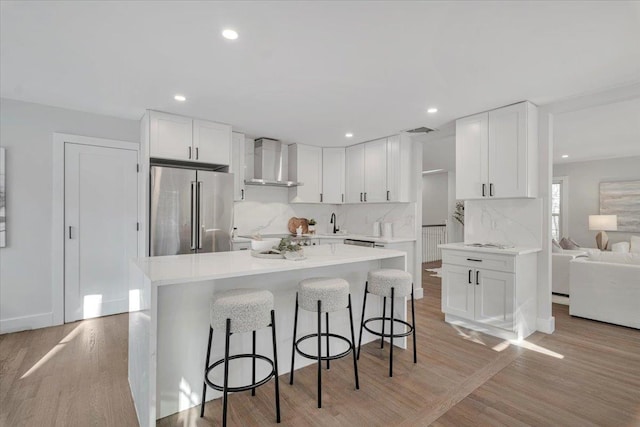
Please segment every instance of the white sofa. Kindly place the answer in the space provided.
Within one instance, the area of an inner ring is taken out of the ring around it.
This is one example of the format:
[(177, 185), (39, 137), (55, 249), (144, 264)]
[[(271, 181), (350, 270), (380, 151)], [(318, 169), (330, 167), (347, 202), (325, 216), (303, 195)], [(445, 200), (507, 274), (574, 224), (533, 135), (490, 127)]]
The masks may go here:
[(572, 315), (640, 329), (640, 254), (603, 252), (591, 254), (588, 258), (577, 258), (570, 261), (570, 314)]
[(552, 253), (552, 292), (557, 294), (568, 295), (570, 294), (570, 277), (569, 262), (577, 257), (583, 256), (585, 257), (589, 254), (587, 250), (563, 250), (560, 252), (556, 252)]

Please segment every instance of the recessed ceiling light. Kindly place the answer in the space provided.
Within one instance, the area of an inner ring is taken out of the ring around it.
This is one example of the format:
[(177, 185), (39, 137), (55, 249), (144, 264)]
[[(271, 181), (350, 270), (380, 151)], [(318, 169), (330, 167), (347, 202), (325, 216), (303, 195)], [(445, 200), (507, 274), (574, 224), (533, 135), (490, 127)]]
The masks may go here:
[(431, 114), (435, 113), (439, 110), (437, 108), (433, 107), (430, 108), (426, 111)]
[(224, 29), (222, 32), (222, 36), (227, 39), (230, 40), (235, 40), (238, 38), (238, 34), (235, 30), (229, 29)]
[(351, 138), (353, 137), (353, 133), (346, 133), (345, 136), (347, 138)]
[(570, 156), (567, 154), (565, 154), (560, 157), (564, 158), (568, 158)]
[(179, 95), (175, 95), (174, 98), (177, 101), (183, 102), (186, 101), (186, 97), (182, 95), (178, 94)]

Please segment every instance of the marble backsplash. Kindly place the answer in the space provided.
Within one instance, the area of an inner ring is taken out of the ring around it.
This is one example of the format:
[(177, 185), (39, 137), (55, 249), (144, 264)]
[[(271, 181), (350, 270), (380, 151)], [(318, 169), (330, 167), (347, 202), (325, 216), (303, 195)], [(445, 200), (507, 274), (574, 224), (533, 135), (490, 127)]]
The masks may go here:
[(338, 222), (339, 227), (351, 234), (372, 235), (373, 231), (373, 224), (376, 222), (391, 222), (393, 225), (393, 237), (416, 237), (416, 203), (394, 203), (390, 204), (382, 203), (339, 205)]
[(234, 226), (238, 228), (239, 235), (288, 233), (287, 224), (291, 217), (315, 218), (317, 222), (316, 229), (318, 233), (332, 233), (333, 226), (330, 222), (331, 214), (335, 212), (339, 228), (353, 234), (372, 235), (373, 222), (393, 222), (393, 236), (398, 237), (415, 237), (415, 203), (374, 204), (358, 205), (288, 204), (288, 192), (287, 188), (246, 186), (246, 201), (235, 202)]
[(542, 199), (506, 199), (504, 200), (469, 200), (465, 202), (464, 243), (493, 243), (512, 246), (519, 246), (540, 248), (542, 244)]

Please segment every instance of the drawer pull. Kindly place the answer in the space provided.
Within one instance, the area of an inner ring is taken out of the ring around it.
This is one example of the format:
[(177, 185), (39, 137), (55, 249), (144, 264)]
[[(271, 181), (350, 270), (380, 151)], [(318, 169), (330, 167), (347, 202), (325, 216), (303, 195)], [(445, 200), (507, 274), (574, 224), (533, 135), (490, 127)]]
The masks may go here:
[(482, 262), (482, 260), (480, 259), (467, 258), (467, 261), (480, 262)]

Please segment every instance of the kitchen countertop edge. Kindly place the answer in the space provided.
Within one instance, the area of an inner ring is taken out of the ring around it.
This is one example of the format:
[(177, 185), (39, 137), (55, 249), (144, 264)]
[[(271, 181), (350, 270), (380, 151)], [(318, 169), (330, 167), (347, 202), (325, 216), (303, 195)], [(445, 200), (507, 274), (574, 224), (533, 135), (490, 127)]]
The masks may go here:
[(540, 252), (542, 248), (526, 247), (515, 247), (502, 249), (498, 248), (488, 248), (482, 247), (468, 246), (464, 243), (449, 243), (438, 245), (439, 249), (443, 249), (465, 251), (472, 252), (500, 254), (505, 255), (523, 255)]

